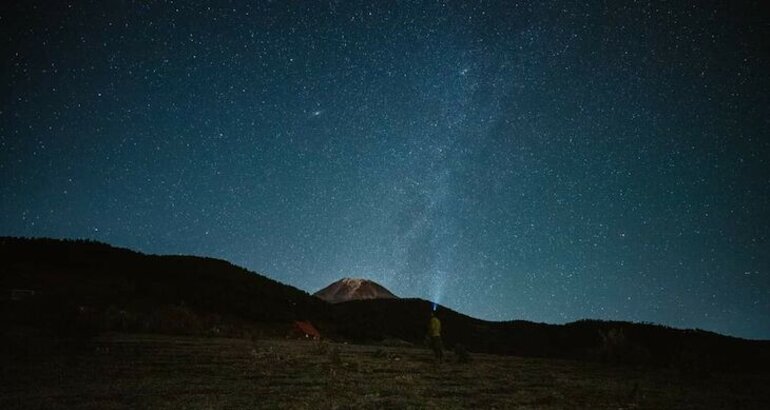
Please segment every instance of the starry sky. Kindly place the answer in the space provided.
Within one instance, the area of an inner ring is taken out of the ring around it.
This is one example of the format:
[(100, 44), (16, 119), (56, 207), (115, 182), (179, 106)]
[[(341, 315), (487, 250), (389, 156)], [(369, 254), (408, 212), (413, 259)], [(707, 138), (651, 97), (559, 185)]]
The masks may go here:
[(219, 257), (311, 293), (342, 277), (367, 277), (401, 296), (427, 298), (480, 319), (561, 323), (587, 318), (639, 321), (710, 330), (741, 337), (770, 339), (770, 100), (769, 15), (760, 2), (555, 1), (411, 1), (375, 2), (341, 1), (96, 1), (29, 1), (0, 5), (2, 80), (0, 107), (0, 235), (92, 239), (149, 253)]

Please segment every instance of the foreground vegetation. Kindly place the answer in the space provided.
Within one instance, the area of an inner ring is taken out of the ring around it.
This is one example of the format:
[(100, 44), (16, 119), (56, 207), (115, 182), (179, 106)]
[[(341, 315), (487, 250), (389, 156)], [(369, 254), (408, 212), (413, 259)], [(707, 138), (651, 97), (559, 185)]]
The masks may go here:
[(87, 340), (71, 341), (46, 350), (27, 343), (16, 356), (5, 356), (0, 383), (0, 408), (157, 409), (271, 408), (300, 409), (422, 408), (431, 409), (474, 408), (500, 409), (519, 408), (627, 408), (770, 408), (769, 375), (712, 373), (707, 375), (691, 375), (677, 370), (642, 368), (563, 360), (472, 354), (469, 362), (460, 363), (451, 352), (443, 363), (436, 363), (427, 349), (411, 346), (358, 345), (300, 340), (144, 335), (112, 333)]

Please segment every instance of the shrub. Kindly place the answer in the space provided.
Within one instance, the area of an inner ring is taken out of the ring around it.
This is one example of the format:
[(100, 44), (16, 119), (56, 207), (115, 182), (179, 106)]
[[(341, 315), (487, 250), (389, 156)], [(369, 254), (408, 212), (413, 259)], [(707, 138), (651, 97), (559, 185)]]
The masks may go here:
[(458, 363), (468, 363), (472, 360), (471, 359), (470, 355), (465, 346), (459, 343), (457, 343), (454, 348), (454, 352)]
[(601, 343), (600, 354), (603, 361), (615, 364), (627, 364), (642, 365), (649, 364), (651, 359), (651, 355), (648, 349), (641, 345), (633, 342), (625, 336), (624, 328), (612, 328), (604, 332), (600, 330)]
[(327, 355), (330, 349), (329, 343), (325, 341), (320, 340), (318, 341), (313, 343), (313, 352), (318, 355)]

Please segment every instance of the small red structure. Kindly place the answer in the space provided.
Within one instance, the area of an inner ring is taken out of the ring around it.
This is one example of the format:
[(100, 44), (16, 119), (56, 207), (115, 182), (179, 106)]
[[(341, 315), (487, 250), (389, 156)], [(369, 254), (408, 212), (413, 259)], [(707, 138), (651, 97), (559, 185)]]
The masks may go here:
[(295, 337), (317, 340), (321, 338), (320, 332), (308, 321), (294, 321), (291, 334)]

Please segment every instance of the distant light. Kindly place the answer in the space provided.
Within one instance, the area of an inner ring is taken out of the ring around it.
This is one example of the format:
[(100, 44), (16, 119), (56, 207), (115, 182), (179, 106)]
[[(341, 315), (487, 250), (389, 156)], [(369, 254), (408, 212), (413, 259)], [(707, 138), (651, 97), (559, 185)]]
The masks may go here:
[(437, 309), (437, 304), (438, 303), (434, 302), (432, 304), (432, 311), (434, 311), (434, 313)]

